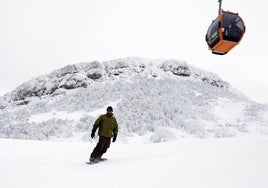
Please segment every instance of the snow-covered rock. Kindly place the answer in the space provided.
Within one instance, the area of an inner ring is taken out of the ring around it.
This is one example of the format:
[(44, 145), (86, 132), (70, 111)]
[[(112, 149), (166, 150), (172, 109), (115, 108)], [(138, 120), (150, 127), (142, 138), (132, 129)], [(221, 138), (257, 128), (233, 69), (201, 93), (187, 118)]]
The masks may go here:
[(55, 137), (69, 137), (78, 132), (85, 134), (89, 131), (96, 117), (105, 112), (106, 106), (113, 104), (120, 128), (120, 138), (125, 138), (134, 134), (143, 135), (148, 135), (148, 139), (154, 142), (165, 141), (187, 136), (208, 137), (221, 137), (232, 136), (242, 132), (253, 132), (268, 134), (267, 128), (268, 122), (267, 107), (253, 102), (236, 90), (228, 83), (222, 80), (214, 74), (189, 65), (184, 61), (160, 59), (155, 60), (139, 58), (124, 58), (102, 62), (95, 61), (70, 65), (54, 71), (46, 75), (41, 75), (26, 82), (0, 98), (0, 137), (9, 138), (38, 139), (47, 139)]

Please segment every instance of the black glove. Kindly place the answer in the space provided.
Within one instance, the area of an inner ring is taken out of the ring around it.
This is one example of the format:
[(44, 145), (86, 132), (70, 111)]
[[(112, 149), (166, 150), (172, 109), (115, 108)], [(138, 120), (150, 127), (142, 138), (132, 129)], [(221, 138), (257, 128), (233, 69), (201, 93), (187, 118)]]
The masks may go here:
[(115, 142), (116, 141), (117, 135), (114, 135), (112, 141), (113, 142)]
[(91, 133), (91, 138), (94, 138), (95, 134), (95, 131), (93, 129)]

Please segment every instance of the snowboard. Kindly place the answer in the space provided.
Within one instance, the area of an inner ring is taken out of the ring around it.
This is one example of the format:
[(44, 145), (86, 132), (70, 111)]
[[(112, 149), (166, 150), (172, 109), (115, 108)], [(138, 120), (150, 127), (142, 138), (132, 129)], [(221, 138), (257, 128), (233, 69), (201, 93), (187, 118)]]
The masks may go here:
[(89, 162), (91, 161), (87, 162), (85, 163), (91, 165), (93, 164), (97, 164), (105, 161), (108, 160), (107, 158), (103, 158), (97, 162)]

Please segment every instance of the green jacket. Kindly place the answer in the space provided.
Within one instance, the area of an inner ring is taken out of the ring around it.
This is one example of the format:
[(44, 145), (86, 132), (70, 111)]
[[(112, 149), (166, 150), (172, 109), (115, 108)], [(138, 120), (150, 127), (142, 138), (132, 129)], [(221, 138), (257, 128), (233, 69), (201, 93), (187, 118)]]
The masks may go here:
[(103, 136), (109, 138), (113, 137), (113, 136), (118, 134), (118, 125), (115, 117), (111, 116), (109, 116), (106, 114), (102, 115), (95, 121), (95, 122), (93, 126), (93, 131), (95, 132), (99, 127), (98, 134), (99, 136)]

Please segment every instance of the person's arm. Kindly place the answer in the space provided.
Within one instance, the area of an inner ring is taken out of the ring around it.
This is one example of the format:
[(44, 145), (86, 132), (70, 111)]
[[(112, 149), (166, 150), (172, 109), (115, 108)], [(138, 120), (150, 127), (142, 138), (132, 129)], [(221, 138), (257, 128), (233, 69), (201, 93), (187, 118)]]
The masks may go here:
[(91, 138), (94, 138), (96, 130), (97, 130), (101, 123), (101, 120), (102, 116), (100, 116), (95, 122), (93, 126), (91, 134)]
[(115, 142), (117, 137), (118, 131), (118, 125), (116, 119), (115, 120), (115, 129), (113, 131), (113, 140), (111, 141)]

